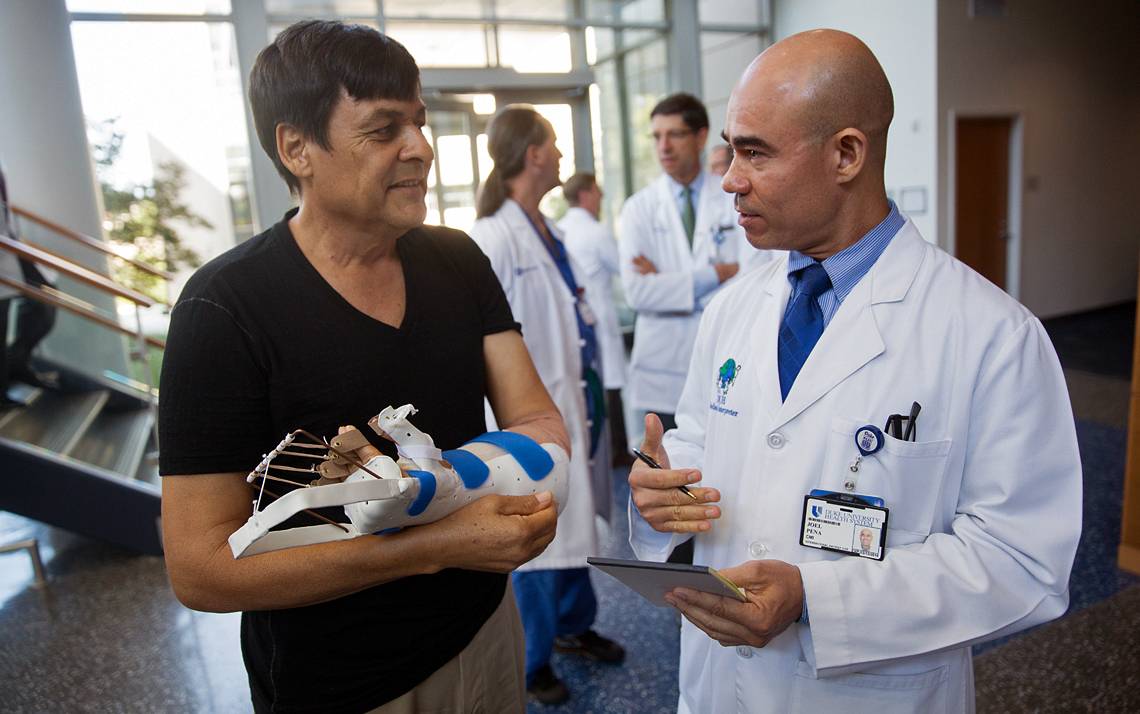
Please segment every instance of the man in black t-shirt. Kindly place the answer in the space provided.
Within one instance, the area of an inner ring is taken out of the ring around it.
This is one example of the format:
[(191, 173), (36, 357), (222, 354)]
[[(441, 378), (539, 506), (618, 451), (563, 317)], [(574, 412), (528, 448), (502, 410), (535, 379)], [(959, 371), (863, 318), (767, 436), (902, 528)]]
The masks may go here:
[(160, 423), (164, 545), (171, 581), (178, 598), (190, 608), (213, 611), (243, 611), (242, 647), (256, 710), (341, 712), (430, 710), (520, 711), (524, 705), (521, 630), (505, 574), (542, 551), (553, 537), (557, 514), (549, 493), (528, 497), (487, 496), (439, 521), (391, 534), (299, 547), (234, 560), (225, 541), (249, 517), (252, 494), (244, 476), (286, 432), (299, 428), (330, 437), (343, 423), (361, 427), (385, 406), (412, 403), (420, 410), (415, 422), (443, 448), (455, 448), (485, 431), (483, 402), (488, 399), (501, 426), (569, 449), (565, 429), (533, 366), (498, 282), (482, 252), (460, 232), (424, 227), (426, 178), (433, 155), (422, 131), (425, 121), (417, 66), (403, 47), (372, 29), (310, 20), (288, 28), (258, 56), (249, 85), (259, 139), (301, 204), (279, 224), (205, 265), (189, 282), (173, 312), (163, 370)]

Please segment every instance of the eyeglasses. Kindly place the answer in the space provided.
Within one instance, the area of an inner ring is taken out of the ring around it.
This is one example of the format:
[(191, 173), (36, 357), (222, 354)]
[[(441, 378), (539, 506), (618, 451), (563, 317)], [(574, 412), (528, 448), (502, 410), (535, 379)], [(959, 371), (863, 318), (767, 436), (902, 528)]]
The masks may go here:
[(685, 129), (680, 129), (676, 130), (670, 130), (662, 133), (654, 132), (649, 137), (655, 142), (659, 142), (663, 137), (667, 138), (671, 141), (678, 141), (694, 134), (693, 130)]

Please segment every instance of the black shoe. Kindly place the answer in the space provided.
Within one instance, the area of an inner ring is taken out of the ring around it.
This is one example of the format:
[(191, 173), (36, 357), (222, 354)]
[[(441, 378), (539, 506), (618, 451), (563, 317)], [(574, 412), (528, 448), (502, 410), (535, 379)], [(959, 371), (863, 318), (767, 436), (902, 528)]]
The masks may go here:
[(569, 690), (565, 685), (554, 673), (549, 663), (536, 671), (530, 684), (527, 688), (528, 693), (541, 703), (549, 705), (555, 705), (560, 704), (568, 700), (570, 696)]
[(619, 663), (624, 660), (625, 652), (621, 646), (612, 640), (604, 637), (592, 630), (588, 630), (580, 635), (560, 636), (555, 638), (554, 645), (557, 651), (584, 656), (598, 661), (610, 663)]

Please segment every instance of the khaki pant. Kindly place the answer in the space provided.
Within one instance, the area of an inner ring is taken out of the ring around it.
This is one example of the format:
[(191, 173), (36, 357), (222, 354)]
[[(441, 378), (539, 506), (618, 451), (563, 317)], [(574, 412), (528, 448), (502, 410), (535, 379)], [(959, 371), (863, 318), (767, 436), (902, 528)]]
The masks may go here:
[(503, 600), (465, 649), (412, 690), (367, 714), (475, 714), (497, 714), (501, 712), (524, 712), (526, 704), (524, 665), (525, 638), (509, 579)]

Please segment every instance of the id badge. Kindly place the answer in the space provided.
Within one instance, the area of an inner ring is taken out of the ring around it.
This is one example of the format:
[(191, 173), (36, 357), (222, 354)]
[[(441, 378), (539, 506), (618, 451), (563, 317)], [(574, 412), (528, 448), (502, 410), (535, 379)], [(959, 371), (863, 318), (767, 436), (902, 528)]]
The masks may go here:
[(822, 491), (814, 491), (805, 497), (800, 540), (800, 545), (882, 561), (884, 557), (886, 532), (889, 510), (882, 505), (882, 500), (872, 497)]

